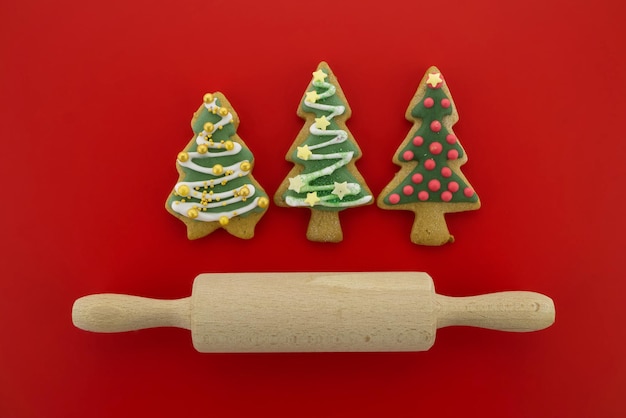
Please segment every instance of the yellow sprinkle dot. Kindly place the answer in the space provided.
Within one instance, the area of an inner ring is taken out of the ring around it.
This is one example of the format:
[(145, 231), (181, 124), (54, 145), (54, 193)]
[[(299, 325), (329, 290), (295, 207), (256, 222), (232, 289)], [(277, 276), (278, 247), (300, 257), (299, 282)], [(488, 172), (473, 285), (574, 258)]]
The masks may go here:
[(219, 128), (217, 129), (222, 130), (223, 128), (223, 126), (221, 125), (217, 127)]
[(214, 99), (214, 98), (213, 94), (209, 93), (206, 93), (203, 97), (203, 102), (207, 104), (211, 103)]
[(234, 142), (229, 140), (225, 142), (225, 148), (228, 150), (232, 150), (234, 147)]
[(189, 156), (187, 152), (180, 152), (177, 157), (178, 161), (182, 162), (186, 162), (189, 160)]
[(211, 133), (213, 131), (214, 127), (214, 125), (210, 122), (208, 122), (203, 125), (204, 132)]
[(213, 166), (212, 170), (213, 174), (217, 175), (221, 175), (222, 174), (224, 170), (223, 171), (223, 166), (219, 164), (217, 164)]
[(245, 161), (240, 164), (240, 169), (244, 171), (249, 171), (251, 168), (251, 164), (249, 162)]
[(219, 223), (223, 226), (224, 226), (228, 225), (229, 221), (228, 217), (224, 216), (222, 216), (221, 218), (220, 216)]
[(265, 197), (261, 197), (258, 201), (258, 206), (262, 208), (264, 208), (268, 207), (269, 203), (269, 199), (268, 199)]
[(204, 144), (200, 144), (202, 145), (198, 145), (197, 150), (198, 153), (203, 154), (207, 153), (208, 151), (208, 146)]
[(177, 193), (182, 196), (186, 196), (189, 194), (190, 190), (188, 186), (186, 185), (182, 185), (177, 188)]
[(197, 209), (195, 208), (190, 208), (187, 213), (188, 217), (194, 219), (198, 217), (199, 213)]
[(228, 114), (228, 109), (224, 107), (221, 107), (219, 110), (219, 114), (222, 116), (227, 116)]
[(239, 194), (242, 196), (248, 196), (250, 194), (250, 190), (246, 185), (239, 190)]

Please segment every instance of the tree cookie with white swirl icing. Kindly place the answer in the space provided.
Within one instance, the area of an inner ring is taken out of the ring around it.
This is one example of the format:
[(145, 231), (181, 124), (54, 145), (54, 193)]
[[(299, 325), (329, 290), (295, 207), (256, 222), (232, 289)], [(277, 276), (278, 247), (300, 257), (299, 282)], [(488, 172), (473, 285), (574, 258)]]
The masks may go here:
[(313, 78), (301, 101), (297, 114), (306, 121), (286, 155), (286, 160), (294, 163), (294, 167), (281, 184), (274, 197), (277, 206), (309, 208), (311, 212), (307, 233), (307, 238), (312, 241), (327, 242), (338, 242), (344, 239), (339, 219), (339, 212), (345, 209), (373, 203), (373, 195), (355, 165), (355, 161), (361, 157), (361, 151), (344, 122), (350, 117), (351, 112), (342, 90), (327, 63), (321, 62), (312, 74)]
[(467, 155), (451, 127), (458, 121), (458, 114), (443, 75), (436, 67), (429, 67), (406, 111), (406, 119), (414, 125), (396, 152), (392, 162), (401, 167), (393, 179), (381, 192), (378, 198), (378, 206), (384, 209), (413, 211), (415, 215), (411, 236), (412, 243), (423, 245), (438, 246), (454, 241), (443, 216), (447, 213), (474, 210), (480, 208), (480, 201), (472, 186), (461, 171), (461, 166), (467, 162)]
[(249, 239), (253, 237), (256, 224), (265, 213), (269, 203), (269, 197), (251, 174), (254, 164), (253, 155), (244, 142), (236, 133), (239, 123), (239, 118), (225, 96), (220, 92), (204, 94), (203, 103), (194, 114), (191, 123), (194, 136), (184, 150), (178, 154), (176, 165), (179, 175), (179, 179), (166, 202), (166, 210), (185, 223), (187, 227), (187, 235), (189, 239), (201, 238), (220, 228), (239, 238)]

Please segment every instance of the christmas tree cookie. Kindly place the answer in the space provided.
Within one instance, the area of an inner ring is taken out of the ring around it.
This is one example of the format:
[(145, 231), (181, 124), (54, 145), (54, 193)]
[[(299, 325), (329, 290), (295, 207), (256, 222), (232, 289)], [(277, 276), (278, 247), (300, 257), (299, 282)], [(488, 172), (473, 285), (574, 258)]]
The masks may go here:
[(407, 109), (406, 118), (413, 123), (413, 127), (396, 152), (393, 162), (402, 168), (378, 196), (378, 206), (384, 209), (414, 211), (415, 217), (410, 239), (416, 244), (436, 246), (454, 241), (448, 230), (444, 217), (445, 213), (473, 210), (480, 208), (479, 198), (459, 168), (467, 161), (467, 156), (451, 127), (458, 121), (458, 116), (454, 103), (442, 74), (436, 67), (431, 67), (427, 71)]
[(256, 224), (264, 214), (269, 204), (268, 196), (251, 174), (254, 164), (253, 155), (236, 132), (239, 122), (238, 116), (223, 94), (218, 92), (204, 94), (203, 103), (193, 116), (191, 125), (194, 135), (185, 149), (178, 154), (176, 163), (179, 174), (179, 179), (166, 202), (166, 210), (186, 224), (188, 239), (194, 239), (203, 237), (222, 227), (234, 236), (247, 239), (253, 237)]
[(329, 242), (340, 242), (343, 237), (338, 213), (345, 209), (373, 203), (373, 196), (361, 175), (356, 168), (355, 161), (361, 156), (361, 152), (355, 140), (345, 125), (345, 121), (350, 117), (351, 112), (344, 95), (331, 69), (325, 62), (321, 62), (312, 74), (313, 78), (301, 101), (297, 114), (305, 120), (305, 124), (294, 141), (286, 156), (287, 161), (294, 163), (294, 167), (283, 181), (275, 195), (275, 201), (278, 206), (308, 208), (312, 212), (307, 232), (307, 238), (312, 241)]

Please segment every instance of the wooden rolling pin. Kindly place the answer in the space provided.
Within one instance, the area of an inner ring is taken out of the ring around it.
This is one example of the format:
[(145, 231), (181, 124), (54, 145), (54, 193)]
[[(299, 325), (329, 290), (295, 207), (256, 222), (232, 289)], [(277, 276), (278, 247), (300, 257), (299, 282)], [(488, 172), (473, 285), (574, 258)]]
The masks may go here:
[(555, 313), (553, 301), (543, 294), (523, 291), (504, 292), (467, 297), (451, 297), (435, 294), (432, 278), (425, 273), (409, 272), (356, 273), (286, 273), (202, 274), (195, 279), (191, 297), (175, 300), (162, 300), (115, 294), (98, 294), (86, 296), (75, 301), (72, 316), (74, 325), (84, 330), (98, 332), (120, 332), (155, 327), (178, 327), (191, 330), (194, 347), (201, 352), (263, 352), (420, 351), (427, 350), (433, 345), (437, 328), (456, 325), (473, 326), (506, 331), (523, 332), (543, 329), (554, 323)]

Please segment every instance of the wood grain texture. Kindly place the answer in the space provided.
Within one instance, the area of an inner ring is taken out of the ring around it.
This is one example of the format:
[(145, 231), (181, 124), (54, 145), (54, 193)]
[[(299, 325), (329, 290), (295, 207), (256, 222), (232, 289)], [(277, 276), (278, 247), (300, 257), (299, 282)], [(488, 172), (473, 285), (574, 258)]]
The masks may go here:
[(434, 292), (432, 280), (426, 274), (412, 274), (408, 280), (406, 274), (347, 273), (290, 273), (292, 274), (202, 275), (195, 280), (193, 294), (193, 340), (195, 348), (202, 352), (241, 352), (362, 351), (420, 351), (429, 349), (435, 341), (436, 319), (434, 313)]
[(195, 279), (191, 297), (172, 301), (111, 294), (92, 295), (76, 300), (72, 313), (74, 324), (81, 329), (98, 332), (115, 332), (162, 326), (170, 326), (191, 329), (194, 347), (201, 352), (316, 352), (365, 351), (425, 351), (433, 345), (437, 328), (456, 325), (473, 326), (508, 331), (523, 332), (539, 330), (552, 325), (555, 315), (554, 305), (550, 297), (534, 292), (516, 291), (458, 298), (436, 295), (432, 279), (426, 273), (406, 272), (388, 272), (360, 273), (274, 273), (202, 274)]

